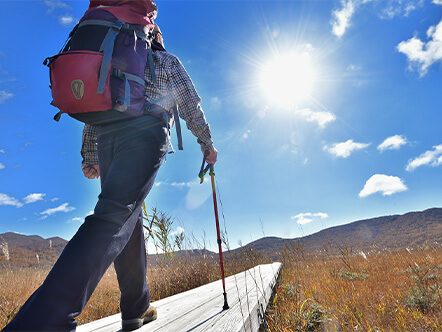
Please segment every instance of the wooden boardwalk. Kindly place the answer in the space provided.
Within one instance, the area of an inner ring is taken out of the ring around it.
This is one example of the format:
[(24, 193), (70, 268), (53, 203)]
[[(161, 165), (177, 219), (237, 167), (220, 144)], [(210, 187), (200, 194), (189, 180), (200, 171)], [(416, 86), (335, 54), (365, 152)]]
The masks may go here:
[[(192, 332), (202, 331), (219, 332), (257, 332), (263, 321), (264, 314), (282, 265), (280, 262), (271, 264), (260, 265), (248, 270), (226, 278), (226, 291), (230, 309), (222, 311), (224, 301), (221, 280), (151, 303), (158, 310), (158, 319), (145, 325), (137, 331), (143, 332), (179, 332), (183, 331)], [(121, 331), (121, 318), (119, 313), (78, 327), (77, 332), (112, 332)]]

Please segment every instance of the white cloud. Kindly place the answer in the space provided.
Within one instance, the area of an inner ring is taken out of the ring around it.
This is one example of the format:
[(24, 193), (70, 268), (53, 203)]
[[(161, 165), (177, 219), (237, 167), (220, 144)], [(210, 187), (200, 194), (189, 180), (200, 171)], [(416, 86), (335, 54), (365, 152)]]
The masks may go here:
[(0, 153), (6, 154), (5, 153), (7, 152), (3, 149), (0, 149)]
[(23, 199), (24, 203), (27, 204), (36, 202), (40, 200), (43, 200), (43, 197), (47, 195), (44, 193), (32, 193), (34, 194), (30, 194), (24, 198)]
[(350, 139), (345, 142), (337, 143), (333, 144), (331, 147), (325, 146), (324, 149), (336, 157), (340, 157), (345, 158), (349, 157), (353, 152), (366, 148), (372, 144), (370, 143), (359, 143), (355, 142), (351, 139)]
[(334, 114), (330, 112), (326, 111), (313, 111), (308, 108), (304, 108), (306, 109), (301, 109), (296, 111), (295, 114), (305, 119), (306, 121), (311, 122), (316, 122), (321, 128), (325, 128), (326, 124), (335, 120), (336, 118)]
[(409, 161), (406, 167), (407, 172), (408, 171), (412, 171), (418, 167), (425, 165), (429, 165), (434, 167), (442, 165), (442, 144), (433, 147), (433, 150), (430, 150), (425, 152), (418, 157)]
[(6, 194), (2, 193), (0, 193), (0, 207), (1, 205), (10, 206), (14, 206), (18, 208), (23, 206), (23, 204), (17, 199)]
[(325, 213), (320, 212), (318, 213), (301, 213), (295, 216), (292, 216), (291, 219), (296, 221), (297, 223), (301, 225), (309, 223), (319, 219), (324, 219), (328, 218), (328, 215)]
[(359, 192), (359, 197), (363, 198), (378, 192), (382, 193), (383, 196), (388, 196), (400, 192), (405, 191), (408, 189), (401, 179), (398, 177), (393, 176), (389, 176), (382, 174), (375, 174), (369, 179), (367, 181), (364, 187), (360, 193)]
[(54, 202), (59, 200), (59, 198), (57, 197), (55, 197), (49, 200), (52, 202)]
[(315, 49), (311, 43), (304, 43), (300, 45), (299, 48), (310, 53)]
[(440, 5), (442, 5), (442, 0), (433, 0), (433, 4)]
[(407, 56), (410, 70), (417, 68), (421, 77), (423, 77), (427, 72), (429, 67), (437, 62), (442, 62), (442, 19), (437, 26), (431, 26), (427, 31), (427, 43), (421, 40), (415, 36), (407, 41), (403, 41), (397, 45), (397, 50), (402, 53), (403, 53)]
[(179, 235), (183, 233), (185, 233), (185, 232), (184, 228), (183, 228), (179, 226), (175, 231), (171, 232), (171, 236)]
[(78, 222), (82, 223), (84, 220), (84, 218), (79, 217), (75, 217), (73, 218), (68, 220), (67, 223), (78, 223)]
[(28, 142), (30, 141), (26, 142), (21, 146), (21, 150), (23, 150), (29, 147), (30, 146), (34, 145), (34, 142)]
[(196, 183), (194, 182), (172, 182), (170, 185), (174, 187), (190, 187)]
[(400, 1), (395, 0), (391, 0), (387, 2), (387, 3), (385, 8), (380, 11), (379, 17), (382, 19), (392, 19), (397, 16), (409, 17), (410, 13), (420, 8), (424, 5), (424, 0), (410, 0), (406, 1), (398, 0)]
[[(380, 19), (392, 19), (398, 16), (408, 17), (412, 12), (421, 8), (425, 5), (425, 0), (390, 0), (386, 1), (364, 0), (340, 0), (340, 8), (333, 11), (332, 14), (332, 33), (339, 38), (341, 38), (352, 24), (353, 18), (355, 14), (359, 9), (361, 7), (369, 3), (373, 3)], [(442, 0), (433, 0), (433, 3), (438, 4), (442, 4)], [(382, 5), (382, 9), (378, 7)]]
[(189, 187), (189, 188), (198, 184), (200, 183), (198, 181), (182, 182), (170, 182), (167, 180), (165, 181), (159, 181), (155, 183), (155, 186), (159, 187), (160, 186), (169, 186), (176, 187), (180, 188)]
[(64, 26), (67, 27), (68, 27), (74, 24), (75, 20), (75, 18), (71, 15), (66, 14), (68, 15), (59, 16), (59, 23)]
[(341, 2), (342, 8), (338, 10), (334, 10), (332, 13), (333, 17), (332, 22), (332, 33), (340, 39), (345, 33), (350, 24), (351, 19), (355, 12), (356, 7), (356, 3), (351, 0), (346, 1), (342, 0)]
[(40, 213), (40, 214), (44, 216), (44, 217), (47, 216), (54, 214), (58, 212), (69, 212), (75, 209), (76, 208), (68, 206), (69, 204), (69, 203), (65, 203), (55, 208), (48, 209)]
[(73, 8), (66, 3), (61, 1), (56, 1), (46, 0), (45, 3), (48, 9), (47, 8), (47, 13), (49, 14), (53, 12), (54, 10), (59, 9), (69, 9)]
[(5, 90), (0, 90), (0, 104), (2, 104), (6, 101), (14, 96), (14, 94), (10, 93)]
[(356, 87), (360, 87), (364, 85), (368, 82), (370, 78), (364, 73), (362, 66), (354, 64), (349, 64), (343, 74), (345, 77), (349, 79), (349, 81), (353, 83)]
[(6, 168), (4, 164), (2, 163), (0, 163), (0, 170), (5, 169)]
[[(47, 8), (47, 14), (49, 14), (53, 17), (57, 17), (59, 24), (65, 27), (70, 27), (74, 25), (78, 21), (70, 12), (72, 11), (72, 7), (63, 1), (53, 0), (47, 0), (44, 2)], [(60, 13), (63, 12), (63, 14)]]
[(396, 135), (389, 137), (382, 142), (377, 148), (382, 152), (386, 150), (396, 150), (400, 149), (401, 146), (407, 144), (407, 139), (401, 135)]
[(404, 16), (407, 17), (408, 17), (411, 12), (423, 6), (424, 1), (422, 0), (416, 0), (418, 1), (408, 3), (405, 7), (404, 10)]
[(346, 72), (348, 73), (358, 71), (362, 69), (361, 66), (353, 64), (351, 64), (347, 67)]

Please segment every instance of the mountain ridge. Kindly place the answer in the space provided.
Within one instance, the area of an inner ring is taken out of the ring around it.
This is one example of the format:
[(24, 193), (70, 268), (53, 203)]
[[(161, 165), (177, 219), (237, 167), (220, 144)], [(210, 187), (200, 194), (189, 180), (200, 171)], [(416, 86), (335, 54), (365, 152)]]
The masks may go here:
[(344, 225), (334, 226), (306, 236), (297, 238), (263, 237), (231, 252), (237, 252), (243, 250), (251, 250), (266, 254), (273, 256), (275, 251), (282, 250), (284, 246), (291, 245), (295, 243), (300, 246), (306, 251), (311, 252), (323, 250), (326, 247), (333, 246), (344, 246), (350, 249), (365, 250), (377, 248), (388, 249), (392, 249), (423, 246), (433, 244), (436, 242), (442, 243), (442, 208), (432, 208), (422, 211), (407, 212), (401, 215), (392, 215), (359, 220)]
[[(442, 242), (442, 208), (432, 208), (422, 211), (415, 211), (401, 214), (363, 219), (342, 225), (334, 226), (303, 237), (293, 238), (283, 238), (272, 236), (260, 238), (236, 249), (230, 250), (231, 255), (251, 250), (277, 259), (278, 254), (286, 246), (299, 245), (307, 252), (314, 252), (323, 250), (329, 247), (344, 246), (350, 249), (360, 250), (391, 249), (424, 246)], [(37, 235), (29, 236), (12, 232), (0, 234), (0, 264), (6, 262), (5, 248), (4, 242), (9, 252), (9, 261), (31, 266), (38, 264), (52, 265), (58, 257), (68, 241), (58, 237), (44, 238)], [(209, 251), (195, 249), (181, 252), (180, 254), (196, 255), (200, 254), (217, 255)], [(150, 258), (157, 255), (149, 255)]]

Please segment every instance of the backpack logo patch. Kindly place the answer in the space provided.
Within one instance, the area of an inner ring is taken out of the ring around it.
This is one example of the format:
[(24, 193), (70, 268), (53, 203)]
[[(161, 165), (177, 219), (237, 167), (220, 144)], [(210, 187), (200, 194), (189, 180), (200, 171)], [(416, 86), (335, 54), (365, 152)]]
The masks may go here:
[(82, 80), (78, 79), (76, 80), (72, 80), (71, 83), (71, 89), (75, 97), (75, 98), (79, 100), (83, 98), (84, 94), (84, 83)]

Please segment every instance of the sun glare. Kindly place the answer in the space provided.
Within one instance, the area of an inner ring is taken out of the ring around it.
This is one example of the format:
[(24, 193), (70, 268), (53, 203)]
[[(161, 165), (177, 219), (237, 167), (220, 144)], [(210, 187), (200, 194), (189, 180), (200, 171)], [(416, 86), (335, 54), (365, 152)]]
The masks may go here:
[(260, 78), (260, 85), (270, 102), (286, 106), (291, 106), (301, 101), (310, 95), (315, 79), (314, 71), (311, 62), (310, 54), (306, 52), (296, 54), (294, 53), (280, 56), (268, 63), (262, 70)]

